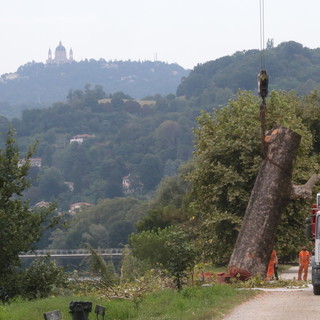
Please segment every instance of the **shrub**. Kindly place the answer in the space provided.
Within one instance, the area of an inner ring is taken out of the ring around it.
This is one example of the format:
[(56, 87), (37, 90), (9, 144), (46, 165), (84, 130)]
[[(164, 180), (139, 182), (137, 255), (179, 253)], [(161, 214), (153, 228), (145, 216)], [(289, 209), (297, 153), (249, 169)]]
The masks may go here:
[(20, 282), (21, 280), (21, 291), (20, 295), (28, 299), (44, 298), (48, 297), (53, 294), (54, 290), (57, 288), (65, 288), (67, 285), (67, 275), (63, 272), (63, 268), (56, 265), (54, 261), (50, 261), (50, 257), (48, 256), (46, 257), (40, 257), (35, 259), (31, 266), (26, 269), (21, 275)]

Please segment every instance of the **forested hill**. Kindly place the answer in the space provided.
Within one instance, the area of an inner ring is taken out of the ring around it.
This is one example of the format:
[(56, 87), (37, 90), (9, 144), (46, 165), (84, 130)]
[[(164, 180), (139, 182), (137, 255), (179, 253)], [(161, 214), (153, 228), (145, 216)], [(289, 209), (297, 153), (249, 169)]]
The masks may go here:
[[(190, 72), (177, 64), (172, 64), (156, 61), (145, 61), (141, 62), (133, 61), (123, 61), (87, 60), (59, 65), (50, 65), (32, 62), (19, 67), (15, 73), (1, 75), (0, 81), (0, 114), (10, 118), (20, 116), (22, 110), (27, 109), (47, 107), (58, 101), (65, 101), (70, 90), (81, 90), (88, 84), (94, 86), (99, 84), (108, 95), (121, 91), (136, 99), (157, 94), (165, 95), (174, 92), (178, 96), (197, 97), (200, 104), (211, 104), (218, 105), (225, 104), (232, 95), (239, 89), (257, 91), (257, 74), (260, 70), (261, 60), (261, 52), (257, 50), (243, 51), (198, 65)], [(309, 49), (298, 43), (291, 41), (282, 43), (275, 48), (270, 40), (265, 53), (265, 66), (270, 77), (269, 89), (284, 90), (296, 90), (298, 94), (305, 94), (311, 90), (320, 88), (320, 49)]]
[[(256, 50), (238, 53), (197, 66), (181, 83), (177, 90), (178, 96), (171, 94), (149, 96), (147, 100), (136, 100), (131, 98), (126, 91), (110, 94), (110, 88), (103, 88), (88, 77), (84, 78), (85, 83), (90, 83), (79, 89), (68, 90), (63, 102), (56, 102), (47, 108), (24, 110), (21, 116), (10, 120), (0, 116), (0, 132), (4, 137), (8, 127), (13, 127), (16, 131), (16, 137), (22, 157), (30, 145), (37, 141), (37, 152), (32, 156), (35, 162), (30, 171), (32, 185), (24, 194), (32, 206), (49, 202), (57, 203), (59, 211), (65, 212), (67, 217), (74, 215), (74, 205), (84, 204), (92, 207), (89, 216), (84, 212), (67, 236), (63, 236), (60, 231), (53, 236), (46, 235), (41, 246), (47, 246), (49, 239), (53, 239), (52, 247), (79, 247), (88, 240), (93, 247), (116, 246), (126, 243), (128, 234), (132, 231), (135, 222), (146, 213), (144, 200), (149, 199), (151, 204), (156, 192), (162, 188), (162, 183), (166, 183), (168, 177), (177, 175), (183, 164), (187, 163), (192, 157), (194, 149), (194, 136), (191, 128), (197, 127), (197, 118), (202, 110), (210, 112), (220, 104), (224, 104), (239, 88), (256, 91), (257, 83), (256, 78), (260, 68), (260, 52)], [(276, 49), (269, 45), (266, 51), (266, 64), (270, 79), (270, 88), (290, 90), (295, 88), (300, 94), (319, 87), (320, 49), (310, 50), (295, 42), (282, 43)], [(23, 76), (32, 71), (49, 75), (51, 70), (52, 80), (57, 70), (41, 64), (32, 64), (22, 68), (19, 74)], [(167, 194), (174, 193), (174, 203), (184, 203), (175, 193), (184, 194), (186, 186), (173, 183), (171, 191), (159, 198), (169, 209), (171, 202), (166, 200)], [(72, 68), (72, 64), (58, 66), (64, 79), (62, 70)], [(97, 67), (100, 62), (83, 62), (83, 67), (91, 65)], [(162, 214), (171, 217), (171, 209)], [(141, 63), (139, 67), (143, 68), (149, 63)], [(115, 234), (123, 236), (116, 241)], [(138, 63), (131, 63), (137, 66), (136, 74), (138, 74)], [(150, 62), (149, 69), (156, 64)], [(16, 79), (17, 83), (24, 79)], [(171, 65), (166, 65), (169, 71)]]
[[(5, 74), (1, 76), (0, 83), (0, 113), (5, 116), (17, 116), (21, 110), (36, 107), (48, 106), (53, 103), (59, 101), (65, 101), (67, 95), (70, 89), (75, 90), (84, 88), (86, 84), (96, 85), (100, 85), (106, 93), (111, 94), (121, 91), (137, 99), (150, 95), (175, 93), (177, 87), (180, 82), (182, 77), (187, 75), (189, 71), (176, 64), (170, 64), (158, 61), (145, 61), (141, 62), (133, 61), (106, 61), (102, 59), (98, 61), (92, 59), (79, 62), (68, 63), (57, 65), (58, 64), (29, 63), (19, 67), (15, 73)], [(8, 115), (8, 109), (12, 111)]]
[[(196, 97), (202, 97), (201, 101), (219, 104), (223, 104), (239, 89), (257, 91), (257, 75), (260, 70), (261, 62), (261, 52), (258, 50), (249, 50), (247, 51), (237, 52), (231, 56), (227, 56), (198, 65), (190, 72), (189, 76), (183, 79), (177, 90), (177, 96)], [(314, 49), (310, 49), (298, 43), (292, 41), (282, 43), (276, 47), (273, 46), (273, 42), (269, 40), (265, 54), (265, 67), (269, 75), (269, 91), (273, 89), (280, 90), (295, 90), (299, 94), (305, 94), (311, 90), (320, 88), (320, 48)]]

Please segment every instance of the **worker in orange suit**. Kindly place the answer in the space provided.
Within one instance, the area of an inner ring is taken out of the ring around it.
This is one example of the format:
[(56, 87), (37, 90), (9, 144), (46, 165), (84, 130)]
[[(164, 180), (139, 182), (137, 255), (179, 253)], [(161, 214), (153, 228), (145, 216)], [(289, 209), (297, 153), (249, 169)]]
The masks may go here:
[(278, 265), (278, 260), (275, 249), (273, 250), (271, 254), (271, 257), (269, 262), (266, 276), (266, 280), (272, 280), (274, 279), (275, 267), (276, 266)]
[(308, 252), (306, 248), (305, 245), (299, 253), (299, 267), (298, 276), (298, 280), (302, 280), (302, 271), (303, 273), (303, 280), (307, 281), (308, 268), (310, 261), (310, 255), (309, 250)]

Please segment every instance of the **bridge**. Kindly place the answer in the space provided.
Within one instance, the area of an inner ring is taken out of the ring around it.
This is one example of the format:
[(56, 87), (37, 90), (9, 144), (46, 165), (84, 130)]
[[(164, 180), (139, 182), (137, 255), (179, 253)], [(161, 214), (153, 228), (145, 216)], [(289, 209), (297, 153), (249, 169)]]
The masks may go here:
[[(87, 249), (45, 249), (41, 250), (37, 250), (26, 252), (21, 252), (19, 255), (20, 258), (32, 258), (49, 256), (58, 258), (59, 257), (65, 258), (70, 257), (84, 257), (91, 256), (91, 251)], [(124, 249), (118, 248), (109, 248), (105, 249), (94, 249), (94, 251), (98, 254), (102, 256), (107, 256), (111, 257), (118, 256), (122, 256), (122, 250)]]

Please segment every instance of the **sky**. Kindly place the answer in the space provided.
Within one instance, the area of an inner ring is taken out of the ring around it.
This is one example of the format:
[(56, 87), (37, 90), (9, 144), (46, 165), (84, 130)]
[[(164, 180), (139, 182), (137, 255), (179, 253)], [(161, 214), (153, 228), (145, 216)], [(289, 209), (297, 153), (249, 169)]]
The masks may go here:
[[(126, 60), (158, 60), (170, 63), (177, 63), (185, 68), (191, 69), (196, 65), (244, 50), (260, 49), (260, 0), (113, 0), (11, 0), (1, 2), (0, 19), (0, 74), (15, 72), (20, 66), (32, 61), (45, 63), (49, 48), (54, 52), (60, 40), (68, 51), (72, 48), (75, 60), (80, 61), (85, 59)], [(273, 39), (275, 46), (285, 41), (296, 41), (309, 48), (320, 48), (320, 18), (320, 0), (264, 0), (264, 39)]]

